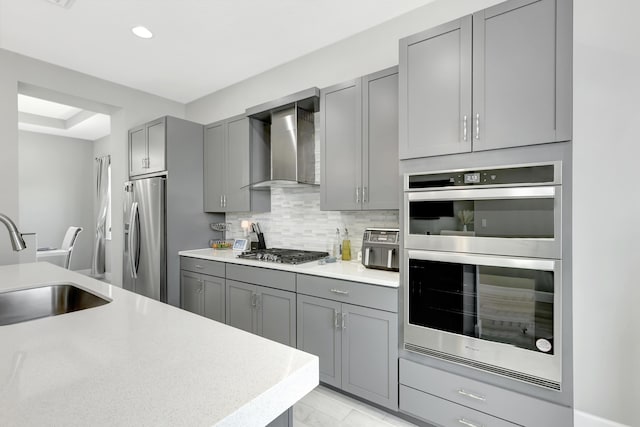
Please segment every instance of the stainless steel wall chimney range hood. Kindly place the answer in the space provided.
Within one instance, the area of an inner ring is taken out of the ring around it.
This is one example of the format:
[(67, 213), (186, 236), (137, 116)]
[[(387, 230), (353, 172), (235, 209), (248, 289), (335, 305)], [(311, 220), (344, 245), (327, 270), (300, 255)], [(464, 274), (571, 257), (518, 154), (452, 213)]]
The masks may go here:
[(271, 168), (269, 180), (250, 184), (252, 188), (287, 187), (295, 187), (315, 185), (319, 185), (319, 178), (316, 173), (316, 144), (314, 126), (314, 113), (318, 111), (319, 91), (316, 87), (294, 94), (281, 99), (253, 107), (246, 110), (246, 115), (258, 120), (271, 124), (270, 137), (270, 146)]

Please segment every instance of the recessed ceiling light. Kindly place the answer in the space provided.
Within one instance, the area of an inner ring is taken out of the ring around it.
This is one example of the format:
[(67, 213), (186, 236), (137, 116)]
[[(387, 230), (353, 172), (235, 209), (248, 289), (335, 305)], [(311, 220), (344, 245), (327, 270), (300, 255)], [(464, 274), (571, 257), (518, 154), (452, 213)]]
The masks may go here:
[(148, 39), (152, 38), (153, 36), (152, 32), (150, 30), (143, 26), (137, 26), (131, 29), (131, 31), (137, 36), (141, 38)]

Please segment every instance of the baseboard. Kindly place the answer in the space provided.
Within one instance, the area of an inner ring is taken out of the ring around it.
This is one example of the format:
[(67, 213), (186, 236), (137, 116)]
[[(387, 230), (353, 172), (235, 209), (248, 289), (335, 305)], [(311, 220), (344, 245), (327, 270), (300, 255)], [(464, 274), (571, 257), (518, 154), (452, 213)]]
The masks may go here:
[(581, 411), (575, 410), (574, 413), (574, 426), (577, 427), (632, 427), (622, 424), (587, 413)]

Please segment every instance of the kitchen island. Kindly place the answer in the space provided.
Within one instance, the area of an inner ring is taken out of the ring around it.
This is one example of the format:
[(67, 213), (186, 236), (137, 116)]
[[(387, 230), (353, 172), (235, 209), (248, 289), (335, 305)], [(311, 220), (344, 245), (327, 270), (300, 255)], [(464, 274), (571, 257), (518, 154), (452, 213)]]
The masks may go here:
[(20, 426), (53, 425), (76, 426), (121, 426), (125, 425), (148, 426), (264, 426), (283, 413), (318, 384), (318, 361), (317, 357), (257, 336), (46, 263), (0, 266), (0, 292), (26, 288), (56, 282), (70, 282), (110, 300), (108, 304), (75, 312), (0, 327), (0, 425)]

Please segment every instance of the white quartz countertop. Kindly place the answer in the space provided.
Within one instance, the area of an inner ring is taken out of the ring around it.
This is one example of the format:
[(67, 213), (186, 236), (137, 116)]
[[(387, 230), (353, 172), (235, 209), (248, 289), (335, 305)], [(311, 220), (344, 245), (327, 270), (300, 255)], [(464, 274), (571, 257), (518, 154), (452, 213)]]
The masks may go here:
[(381, 270), (367, 269), (358, 261), (341, 261), (321, 265), (316, 261), (308, 262), (303, 264), (293, 265), (238, 258), (235, 255), (232, 250), (207, 249), (188, 250), (179, 252), (179, 256), (184, 256), (250, 266), (274, 269), (288, 271), (298, 273), (366, 283), (382, 286), (399, 288), (399, 273)]
[(0, 266), (0, 292), (55, 282), (68, 281), (111, 300), (109, 304), (80, 311), (0, 327), (0, 426), (213, 426), (259, 426), (267, 424), (318, 385), (318, 357), (283, 345), (46, 263)]

